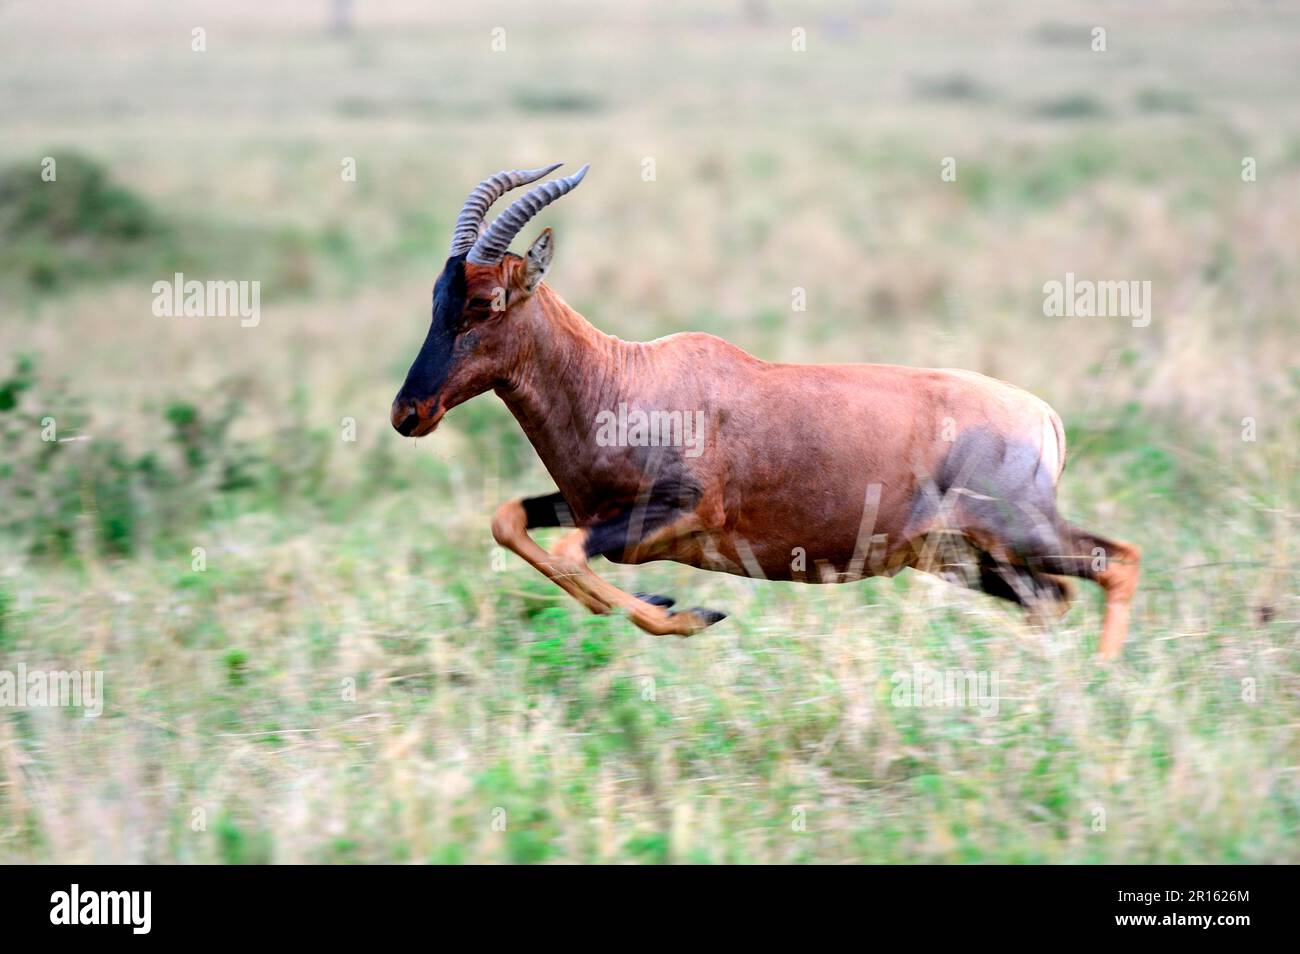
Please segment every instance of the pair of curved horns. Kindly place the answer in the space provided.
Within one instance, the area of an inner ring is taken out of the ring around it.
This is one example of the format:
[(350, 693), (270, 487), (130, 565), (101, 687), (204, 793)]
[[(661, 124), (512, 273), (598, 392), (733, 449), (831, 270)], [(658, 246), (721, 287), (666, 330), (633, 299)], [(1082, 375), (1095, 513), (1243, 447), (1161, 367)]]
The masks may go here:
[(547, 205), (573, 189), (583, 178), (590, 167), (586, 164), (573, 175), (543, 183), (514, 202), (480, 234), (481, 224), (490, 206), (507, 191), (540, 179), (558, 168), (562, 162), (550, 166), (529, 170), (502, 171), (482, 181), (470, 194), (457, 218), (450, 249), (452, 256), (468, 253), (467, 261), (477, 264), (495, 264), (502, 259), (510, 243), (527, 222)]

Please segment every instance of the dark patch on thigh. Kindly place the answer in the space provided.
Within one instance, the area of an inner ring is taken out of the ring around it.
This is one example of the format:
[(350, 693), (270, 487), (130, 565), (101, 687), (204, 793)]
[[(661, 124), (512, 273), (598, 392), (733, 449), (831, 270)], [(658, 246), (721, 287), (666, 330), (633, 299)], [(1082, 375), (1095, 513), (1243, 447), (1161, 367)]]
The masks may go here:
[(569, 507), (560, 493), (556, 492), (551, 494), (523, 499), (522, 504), (526, 517), (526, 525), (528, 529), (558, 527), (572, 527), (576, 525)]
[(1066, 599), (1069, 591), (1061, 582), (1027, 568), (998, 562), (989, 554), (981, 552), (979, 562), (979, 589), (986, 594), (1026, 606), (1032, 601)]
[(960, 529), (979, 529), (994, 536), (1014, 552), (1060, 549), (1053, 476), (1043, 464), (1039, 450), (1028, 442), (1008, 437), (988, 426), (979, 426), (964, 430), (938, 465), (930, 480), (916, 490), (909, 517), (909, 526), (921, 529), (945, 510)]
[(638, 463), (644, 468), (643, 488), (631, 499), (614, 502), (601, 508), (611, 515), (589, 526), (585, 549), (588, 556), (602, 555), (612, 560), (620, 559), (627, 549), (636, 544), (651, 532), (693, 511), (702, 497), (702, 490), (678, 452), (663, 448), (647, 448), (654, 453), (638, 454)]

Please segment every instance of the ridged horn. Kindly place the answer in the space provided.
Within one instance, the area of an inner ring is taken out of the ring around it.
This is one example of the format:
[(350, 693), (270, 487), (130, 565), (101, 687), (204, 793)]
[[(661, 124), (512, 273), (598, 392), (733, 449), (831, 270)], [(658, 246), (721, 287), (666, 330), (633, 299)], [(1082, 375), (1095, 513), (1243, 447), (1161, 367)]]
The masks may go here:
[(476, 264), (494, 264), (500, 261), (506, 252), (510, 243), (527, 222), (547, 205), (569, 192), (579, 184), (589, 169), (589, 164), (584, 164), (577, 172), (570, 176), (552, 180), (534, 188), (513, 203), (493, 221), (486, 232), (475, 241), (467, 256), (467, 261)]
[(506, 192), (544, 177), (561, 166), (561, 162), (546, 167), (529, 170), (501, 171), (483, 180), (470, 194), (456, 220), (450, 250), (452, 256), (463, 254), (479, 239), (481, 223), (491, 205)]

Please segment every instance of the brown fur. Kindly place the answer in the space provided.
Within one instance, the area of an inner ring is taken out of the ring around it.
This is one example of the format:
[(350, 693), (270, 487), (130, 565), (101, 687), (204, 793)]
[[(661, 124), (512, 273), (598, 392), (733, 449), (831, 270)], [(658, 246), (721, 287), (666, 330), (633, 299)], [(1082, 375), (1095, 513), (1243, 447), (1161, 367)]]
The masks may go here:
[[(495, 540), (527, 560), (595, 613), (623, 610), (649, 633), (690, 635), (722, 616), (710, 610), (673, 611), (623, 592), (597, 576), (587, 564), (593, 548), (622, 563), (667, 559), (707, 569), (777, 580), (835, 582), (917, 568), (1023, 603), (1032, 611), (1070, 598), (1062, 575), (1093, 579), (1107, 595), (1101, 653), (1110, 658), (1121, 651), (1138, 574), (1138, 549), (1081, 532), (1058, 518), (1053, 498), (1066, 455), (1060, 419), (1048, 405), (1019, 388), (972, 372), (877, 365), (806, 366), (764, 362), (712, 335), (685, 332), (647, 343), (627, 342), (599, 332), (540, 280), (550, 259), (549, 229), (526, 260), (510, 255), (497, 265), (464, 264), (467, 302), (492, 298), (499, 287), (510, 290), (506, 310), (471, 315), (458, 333), (455, 362), (437, 395), (399, 395), (392, 412), (395, 427), (417, 414), (413, 437), (432, 432), (448, 409), (490, 389), (511, 409), (551, 476), (577, 527), (548, 553), (531, 539), (522, 502), (505, 504), (492, 522)], [(704, 411), (706, 444), (700, 457), (685, 457), (679, 448), (607, 447), (596, 442), (597, 416), (622, 404), (645, 409)]]

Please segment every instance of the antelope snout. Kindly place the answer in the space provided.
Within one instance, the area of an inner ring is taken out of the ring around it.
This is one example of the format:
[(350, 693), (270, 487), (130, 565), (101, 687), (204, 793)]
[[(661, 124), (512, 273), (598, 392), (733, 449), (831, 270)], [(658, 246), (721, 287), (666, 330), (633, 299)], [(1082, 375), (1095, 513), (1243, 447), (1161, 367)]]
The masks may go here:
[(440, 422), (443, 412), (441, 402), (437, 402), (436, 410), (433, 406), (435, 401), (415, 401), (400, 394), (393, 402), (390, 412), (390, 420), (395, 430), (404, 437), (420, 437), (432, 432)]
[(403, 436), (411, 436), (420, 422), (419, 416), (415, 402), (405, 398), (399, 395), (393, 402), (390, 413), (391, 422), (396, 431)]

